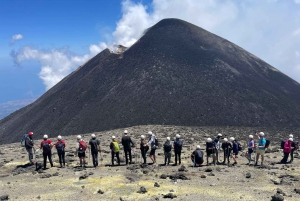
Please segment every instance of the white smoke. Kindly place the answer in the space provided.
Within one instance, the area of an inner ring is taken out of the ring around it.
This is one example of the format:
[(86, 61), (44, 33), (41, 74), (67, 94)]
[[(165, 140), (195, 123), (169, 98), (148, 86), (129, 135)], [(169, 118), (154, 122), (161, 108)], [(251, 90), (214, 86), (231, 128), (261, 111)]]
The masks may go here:
[(23, 35), (19, 34), (15, 34), (17, 35), (13, 35), (11, 40), (10, 43), (12, 46), (15, 42), (15, 41), (23, 39)]

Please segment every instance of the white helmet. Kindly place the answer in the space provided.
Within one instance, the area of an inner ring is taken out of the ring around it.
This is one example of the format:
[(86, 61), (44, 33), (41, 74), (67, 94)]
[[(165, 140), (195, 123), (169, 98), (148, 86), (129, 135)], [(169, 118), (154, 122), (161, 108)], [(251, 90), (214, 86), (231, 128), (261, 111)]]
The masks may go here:
[(59, 140), (63, 139), (62, 138), (60, 135), (56, 138)]
[(207, 138), (207, 142), (212, 142), (212, 139), (211, 138)]
[(293, 138), (289, 138), (289, 141), (293, 141)]
[(176, 134), (176, 138), (180, 138), (180, 135), (178, 134)]
[(81, 135), (78, 135), (77, 138), (77, 140), (80, 140), (81, 139)]
[(289, 138), (293, 138), (293, 134), (291, 134), (290, 133)]
[(169, 141), (170, 141), (170, 137), (167, 137), (166, 140)]
[(91, 134), (92, 139), (93, 138), (96, 138), (95, 134)]
[(145, 136), (143, 135), (141, 135), (141, 139), (145, 139)]
[(249, 135), (249, 139), (250, 137), (252, 140), (253, 136), (254, 135)]
[(43, 137), (44, 139), (48, 139), (48, 135), (46, 133)]
[(112, 135), (112, 139), (115, 139), (117, 137), (113, 136)]
[(264, 133), (262, 132), (259, 133), (260, 136), (264, 136)]
[(236, 139), (234, 137), (230, 137), (230, 141), (234, 141)]
[(200, 149), (200, 145), (198, 145), (197, 144), (196, 149)]
[(124, 130), (124, 134), (128, 134), (128, 130)]
[(217, 135), (220, 137), (222, 137), (222, 134), (220, 133)]
[(228, 139), (226, 138), (223, 139), (224, 142), (228, 142)]
[(150, 130), (148, 133), (148, 135), (152, 135), (153, 134)]

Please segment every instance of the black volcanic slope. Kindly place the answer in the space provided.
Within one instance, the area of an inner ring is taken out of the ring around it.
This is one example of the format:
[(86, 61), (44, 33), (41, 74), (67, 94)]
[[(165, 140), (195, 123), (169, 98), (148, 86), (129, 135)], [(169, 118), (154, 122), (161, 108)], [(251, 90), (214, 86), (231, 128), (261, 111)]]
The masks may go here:
[(295, 81), (255, 56), (232, 43), (200, 28), (184, 21), (175, 19), (165, 19), (148, 29), (144, 36), (125, 52), (121, 54), (112, 54), (108, 49), (100, 53), (48, 91), (34, 103), (14, 113), (0, 121), (0, 143), (18, 141), (20, 140), (20, 134), (29, 131), (33, 131), (40, 137), (45, 133), (55, 136), (59, 134), (65, 135), (91, 132), (137, 125), (154, 124), (182, 125), (191, 126), (235, 126), (300, 127), (300, 85)]

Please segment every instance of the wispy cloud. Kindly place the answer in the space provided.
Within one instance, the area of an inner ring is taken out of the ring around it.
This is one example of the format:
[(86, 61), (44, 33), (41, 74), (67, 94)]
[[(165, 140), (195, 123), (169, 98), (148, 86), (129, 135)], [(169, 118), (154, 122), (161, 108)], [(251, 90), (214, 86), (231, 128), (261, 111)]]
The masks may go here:
[(13, 35), (11, 40), (10, 43), (12, 46), (15, 42), (15, 41), (23, 39), (23, 35), (19, 34), (15, 34), (17, 35)]
[(0, 119), (1, 119), (7, 116), (17, 110), (21, 108), (30, 104), (36, 100), (36, 98), (29, 98), (31, 99), (26, 99), (10, 101), (4, 103), (0, 103)]

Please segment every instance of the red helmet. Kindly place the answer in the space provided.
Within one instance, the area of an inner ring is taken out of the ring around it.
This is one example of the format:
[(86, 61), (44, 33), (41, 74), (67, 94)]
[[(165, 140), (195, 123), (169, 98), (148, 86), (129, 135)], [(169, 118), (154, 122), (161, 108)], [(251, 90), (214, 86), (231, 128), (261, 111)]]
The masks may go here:
[(33, 132), (28, 132), (29, 137), (30, 136), (33, 135)]

